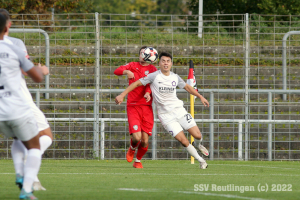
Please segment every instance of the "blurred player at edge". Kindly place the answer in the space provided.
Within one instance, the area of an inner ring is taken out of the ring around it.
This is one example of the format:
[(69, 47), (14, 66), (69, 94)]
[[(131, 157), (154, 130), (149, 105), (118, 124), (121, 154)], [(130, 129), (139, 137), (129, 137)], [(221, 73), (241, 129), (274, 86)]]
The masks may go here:
[[(49, 125), (47, 120), (45, 116), (42, 112), (36, 105), (33, 100), (31, 95), (26, 85), (24, 76), (21, 81), (21, 89), (23, 93), (23, 98), (29, 103), (33, 113), (38, 125), (40, 139), (39, 137), (41, 148), (42, 155), (48, 147), (52, 144), (53, 136)], [(23, 169), (24, 158), (27, 153), (26, 147), (22, 144), (20, 140), (14, 140), (12, 146), (12, 155), (14, 162), (17, 174), (17, 176), (21, 177), (23, 176), (22, 167)], [(22, 40), (8, 36), (9, 32), (9, 28), (11, 27), (11, 23), (8, 11), (4, 9), (0, 9), (0, 13), (4, 15), (7, 19), (7, 23), (8, 29), (4, 37), (4, 41), (16, 47), (25, 52), (26, 58), (29, 59), (29, 55), (27, 54), (27, 50), (25, 45)], [(33, 190), (46, 190), (41, 184), (37, 176), (33, 185)], [(21, 189), (23, 184), (17, 181), (16, 184), (18, 184)], [(44, 71), (47, 71), (42, 75), (48, 75), (48, 69)], [(23, 75), (27, 75), (27, 74), (22, 71)], [(46, 66), (42, 66), (42, 68), (47, 68)]]
[[(131, 136), (130, 146), (127, 152), (126, 157), (127, 161), (130, 162), (133, 160), (136, 148), (138, 148), (135, 161), (132, 167), (139, 168), (143, 168), (143, 167), (140, 161), (147, 151), (148, 149), (148, 142), (149, 138), (152, 134), (152, 130), (154, 122), (153, 112), (152, 105), (151, 90), (149, 84), (144, 86), (142, 85), (134, 90), (128, 94), (127, 103), (127, 112), (129, 127), (129, 132)], [(123, 75), (127, 75), (129, 81), (129, 85), (153, 72), (157, 71), (156, 67), (144, 61), (142, 57), (142, 51), (148, 46), (142, 46), (139, 51), (139, 62), (131, 62), (125, 65), (121, 66), (114, 71), (114, 74), (119, 76)]]
[(23, 185), (19, 197), (21, 199), (37, 199), (32, 193), (32, 188), (34, 180), (38, 173), (41, 163), (41, 154), (37, 124), (29, 104), (24, 99), (24, 95), (21, 88), (22, 73), (20, 67), (36, 82), (41, 82), (43, 79), (43, 73), (39, 67), (35, 67), (32, 62), (25, 58), (25, 53), (14, 46), (4, 42), (4, 35), (8, 28), (7, 25), (7, 20), (4, 15), (0, 14), (0, 130), (8, 137), (15, 137), (22, 141), (28, 150), (27, 161), (23, 168), (24, 174), (24, 178), (22, 181)]
[(194, 146), (190, 144), (183, 131), (183, 129), (187, 130), (195, 139), (195, 143), (194, 144), (204, 155), (208, 155), (208, 152), (206, 148), (199, 143), (202, 139), (202, 135), (193, 118), (185, 109), (183, 106), (183, 101), (179, 100), (176, 94), (176, 88), (177, 86), (182, 89), (184, 89), (191, 94), (198, 97), (200, 99), (204, 106), (209, 106), (208, 101), (201, 95), (191, 86), (187, 84), (176, 74), (170, 71), (172, 66), (172, 57), (170, 53), (162, 52), (159, 57), (159, 62), (160, 70), (148, 75), (147, 77), (142, 78), (129, 86), (125, 91), (115, 98), (116, 104), (121, 104), (126, 94), (128, 93), (137, 87), (144, 85), (150, 84), (151, 89), (154, 100), (157, 107), (158, 116), (162, 124), (169, 134), (172, 136), (182, 144), (191, 156), (192, 156), (199, 161), (201, 169), (205, 169), (208, 166), (206, 162), (198, 153)]

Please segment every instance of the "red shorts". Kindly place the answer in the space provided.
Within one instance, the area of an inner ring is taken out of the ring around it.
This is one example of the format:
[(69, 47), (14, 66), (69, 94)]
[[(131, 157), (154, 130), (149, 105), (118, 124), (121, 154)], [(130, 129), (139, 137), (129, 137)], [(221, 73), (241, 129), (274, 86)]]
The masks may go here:
[(149, 135), (151, 136), (152, 134), (152, 130), (154, 122), (154, 118), (153, 113), (152, 106), (146, 106), (141, 105), (137, 106), (128, 106), (127, 109), (127, 113), (129, 126), (129, 130), (130, 134), (137, 132), (141, 132), (141, 131), (145, 132)]

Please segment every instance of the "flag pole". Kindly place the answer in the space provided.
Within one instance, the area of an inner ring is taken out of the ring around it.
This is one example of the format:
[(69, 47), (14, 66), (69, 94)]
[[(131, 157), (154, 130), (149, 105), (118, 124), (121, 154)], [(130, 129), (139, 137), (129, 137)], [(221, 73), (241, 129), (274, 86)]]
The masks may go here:
[[(194, 95), (190, 94), (190, 113), (193, 118), (194, 118)], [(191, 164), (194, 164), (194, 158), (195, 157), (191, 156)], [(194, 138), (191, 134), (191, 145), (194, 141)]]
[[(194, 67), (193, 62), (191, 59), (189, 63), (189, 67), (188, 84), (191, 85), (193, 87), (197, 87), (196, 84), (196, 82), (194, 74)], [(195, 101), (194, 95), (191, 95), (190, 93), (190, 113), (193, 118), (194, 118), (194, 99)], [(194, 158), (195, 157), (191, 156), (191, 164), (194, 164)], [(194, 138), (191, 134), (191, 145), (194, 141)]]

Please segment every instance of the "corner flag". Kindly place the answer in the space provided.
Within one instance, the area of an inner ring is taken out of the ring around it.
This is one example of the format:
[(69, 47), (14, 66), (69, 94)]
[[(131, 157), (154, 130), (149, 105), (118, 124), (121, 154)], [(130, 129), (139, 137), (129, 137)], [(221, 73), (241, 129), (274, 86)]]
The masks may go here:
[[(188, 84), (193, 87), (193, 88), (197, 90), (197, 86), (195, 77), (193, 61), (191, 60), (190, 59), (189, 67), (189, 71), (187, 83)], [(194, 118), (194, 102), (196, 97), (190, 94), (190, 113), (193, 118)], [(191, 164), (194, 164), (194, 157), (191, 156)], [(193, 136), (192, 135), (191, 138), (191, 144), (194, 140)]]
[[(197, 89), (197, 85), (195, 77), (195, 74), (193, 62), (194, 61), (190, 60), (189, 67), (189, 71), (187, 83), (188, 84), (194, 88), (196, 91)], [(197, 96), (193, 97), (196, 98), (196, 97)]]

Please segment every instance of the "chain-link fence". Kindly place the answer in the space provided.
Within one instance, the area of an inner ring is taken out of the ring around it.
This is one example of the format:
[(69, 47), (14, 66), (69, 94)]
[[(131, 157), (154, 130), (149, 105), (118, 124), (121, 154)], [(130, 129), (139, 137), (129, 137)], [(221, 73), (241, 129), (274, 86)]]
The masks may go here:
[[(33, 97), (38, 99), (38, 104), (47, 117), (51, 119), (50, 123), (55, 138), (52, 146), (46, 152), (44, 158), (66, 158), (70, 159), (85, 158), (124, 159), (129, 145), (128, 123), (122, 119), (127, 118), (125, 102), (120, 106), (115, 105), (114, 98), (120, 90), (128, 85), (127, 76), (117, 77), (113, 73), (116, 68), (129, 62), (138, 60), (139, 48), (144, 45), (155, 47), (159, 52), (166, 51), (173, 55), (173, 71), (186, 80), (188, 73), (188, 62), (193, 59), (199, 92), (213, 104), (211, 109), (202, 106), (198, 99), (195, 103), (195, 118), (204, 138), (204, 145), (211, 148), (211, 159), (239, 159), (239, 122), (221, 122), (221, 119), (244, 120), (242, 129), (244, 142), (242, 147), (243, 159), (268, 160), (271, 149), (273, 159), (300, 159), (298, 124), (289, 122), (272, 124), (250, 120), (298, 120), (299, 108), (298, 104), (299, 94), (295, 91), (287, 95), (286, 101), (279, 91), (284, 87), (282, 61), (282, 39), (285, 33), (299, 30), (298, 16), (227, 15), (203, 15), (203, 38), (198, 38), (198, 16), (180, 15), (125, 15), (92, 13), (88, 14), (23, 15), (12, 15), (12, 28), (25, 29), (42, 29), (49, 34), (50, 56), (49, 98), (37, 95), (33, 91)], [(166, 132), (158, 121), (155, 128), (154, 140), (150, 140), (149, 151), (144, 157), (150, 159), (188, 159), (189, 155), (184, 150), (179, 143)], [(287, 45), (286, 89), (297, 90), (299, 81), (298, 68), (298, 52), (299, 36), (289, 36)], [(40, 33), (12, 33), (11, 36), (21, 38), (25, 43), (32, 61), (45, 63), (45, 37)], [(12, 141), (1, 135), (0, 144), (1, 157), (10, 157), (9, 149)], [(189, 96), (185, 91), (177, 94), (189, 112)], [(27, 79), (29, 89), (45, 89), (45, 84), (36, 84)], [(215, 123), (203, 122), (204, 119), (218, 119)], [(103, 118), (112, 120), (103, 122)], [(270, 136), (272, 140), (270, 147)]]

